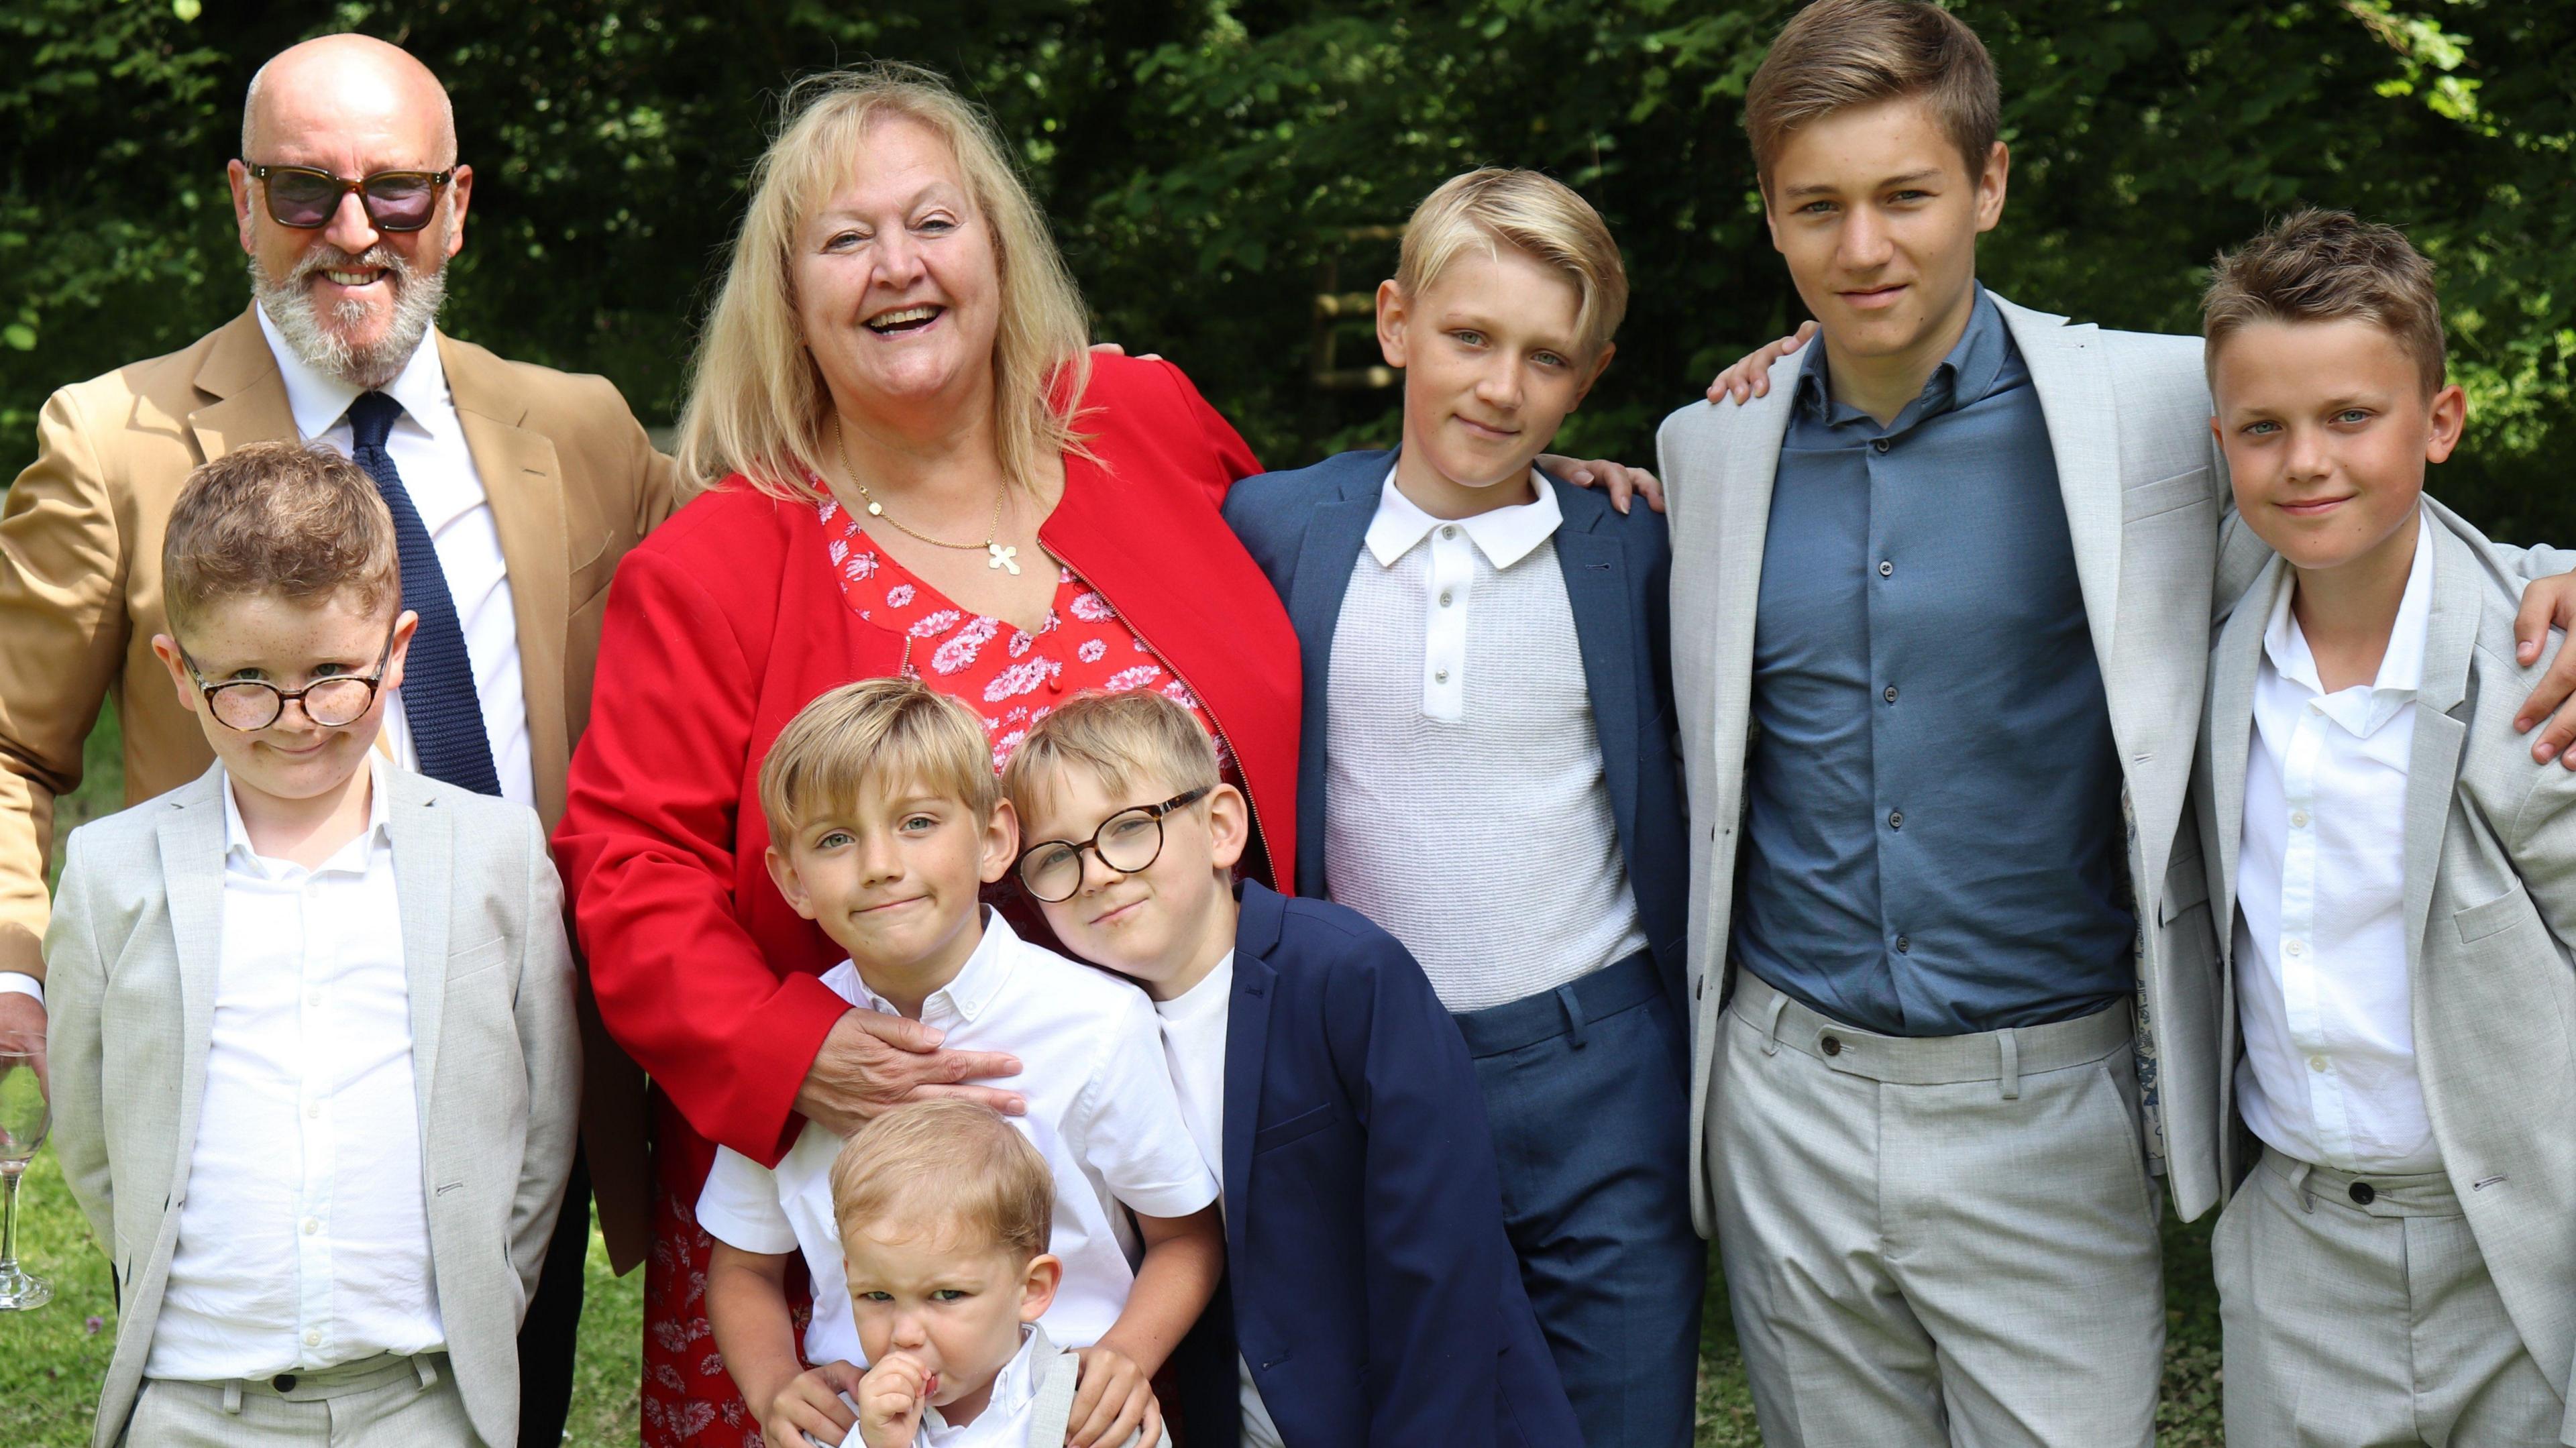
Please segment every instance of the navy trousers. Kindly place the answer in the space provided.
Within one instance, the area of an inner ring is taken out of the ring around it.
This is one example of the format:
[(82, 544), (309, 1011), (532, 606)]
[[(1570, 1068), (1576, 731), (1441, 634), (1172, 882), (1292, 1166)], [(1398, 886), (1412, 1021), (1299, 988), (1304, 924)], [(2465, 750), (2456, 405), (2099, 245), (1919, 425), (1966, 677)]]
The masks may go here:
[(1553, 991), (1456, 1017), (1471, 1053), (1495, 1140), (1507, 1229), (1519, 1258), (1525, 1287), (1591, 1448), (1690, 1448), (1693, 1438), (1705, 1246), (1692, 1227), (1689, 1205), (1686, 1035), (1650, 957), (1641, 953)]

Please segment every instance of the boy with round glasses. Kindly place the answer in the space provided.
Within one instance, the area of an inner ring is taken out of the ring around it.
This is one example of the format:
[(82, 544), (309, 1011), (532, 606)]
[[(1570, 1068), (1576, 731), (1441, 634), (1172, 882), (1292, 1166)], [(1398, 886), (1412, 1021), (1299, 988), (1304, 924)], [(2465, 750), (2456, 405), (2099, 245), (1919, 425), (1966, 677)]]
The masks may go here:
[(258, 442), (199, 468), (173, 505), (160, 559), (167, 628), (151, 645), (218, 762), (196, 782), (75, 832), (46, 944), (55, 1140), (66, 1176), (117, 1273), (122, 1309), (93, 1442), (508, 1445), (519, 1433), (518, 1335), (563, 1200), (573, 1155), (580, 1056), (559, 885), (534, 811), (403, 771), (376, 747), (389, 696), (400, 685), (418, 618), (402, 607), (394, 522), (372, 479), (334, 452)]

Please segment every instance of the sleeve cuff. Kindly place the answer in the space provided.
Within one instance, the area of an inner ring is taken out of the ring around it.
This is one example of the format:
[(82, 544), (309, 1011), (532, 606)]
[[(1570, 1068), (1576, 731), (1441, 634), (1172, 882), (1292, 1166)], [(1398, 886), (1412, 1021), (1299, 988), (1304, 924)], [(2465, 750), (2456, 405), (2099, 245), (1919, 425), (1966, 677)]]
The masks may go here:
[(22, 972), (0, 971), (0, 995), (21, 994), (33, 997), (41, 1007), (44, 1003), (43, 983), (34, 976)]

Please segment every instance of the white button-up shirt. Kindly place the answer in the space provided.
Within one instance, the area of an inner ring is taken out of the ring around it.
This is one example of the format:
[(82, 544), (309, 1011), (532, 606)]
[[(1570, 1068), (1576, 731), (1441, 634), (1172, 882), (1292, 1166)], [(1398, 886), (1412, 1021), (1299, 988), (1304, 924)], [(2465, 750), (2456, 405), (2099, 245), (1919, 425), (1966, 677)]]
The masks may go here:
[(1465, 519), (1444, 520), (1433, 517), (1400, 492), (1392, 467), (1382, 487), (1380, 506), (1365, 536), (1366, 546), (1382, 568), (1393, 568), (1398, 559), (1429, 537), (1429, 573), (1424, 600), (1423, 714), (1434, 719), (1456, 721), (1465, 717), (1468, 617), (1479, 574), (1474, 551), (1481, 549), (1491, 570), (1509, 569), (1550, 538), (1563, 521), (1553, 490), (1532, 476), (1535, 501), (1491, 510)]
[[(1044, 1333), (1023, 1327), (1021, 1347), (996, 1374), (985, 1406), (971, 1421), (951, 1427), (937, 1407), (926, 1408), (916, 1430), (913, 1448), (1024, 1448), (1032, 1425), (1036, 1400), (1048, 1368), (1059, 1353)], [(857, 1448), (855, 1430), (845, 1448)]]
[[(948, 1048), (1008, 1052), (1021, 1061), (1021, 1074), (988, 1083), (1022, 1094), (1028, 1112), (1010, 1120), (1036, 1143), (1057, 1185), (1050, 1250), (1065, 1263), (1060, 1289), (1041, 1322), (1056, 1343), (1075, 1348), (1093, 1345), (1124, 1309), (1134, 1276), (1132, 1259), (1141, 1249), (1120, 1206), (1152, 1217), (1186, 1217), (1215, 1201), (1219, 1190), (1186, 1125), (1165, 1061), (1154, 1005), (1137, 986), (1019, 939), (999, 916), (987, 911), (982, 939), (954, 979), (925, 999), (919, 1020), (942, 1031)], [(746, 1253), (802, 1253), (812, 1281), (813, 1316), (803, 1341), (807, 1361), (864, 1364), (831, 1199), (829, 1172), (843, 1139), (810, 1121), (773, 1172), (728, 1147), (720, 1147), (697, 1206), (698, 1223), (715, 1238)], [(859, 1007), (897, 1015), (896, 1007), (869, 989), (852, 963), (845, 962), (822, 975), (822, 983)]]
[(2238, 875), (2234, 948), (2245, 1053), (2236, 1077), (2240, 1112), (2257, 1137), (2289, 1157), (2346, 1171), (2420, 1174), (2441, 1168), (2416, 1071), (2403, 906), (2405, 797), (2430, 605), (2432, 553), (2420, 540), (2376, 681), (2325, 694), (2285, 588), (2268, 622), (2255, 688)]
[(228, 781), (220, 956), (199, 1122), (181, 1200), (179, 1232), (145, 1370), (149, 1377), (205, 1381), (309, 1371), (379, 1355), (439, 1351), (446, 1345), (434, 1285), (396, 876), (386, 821), (385, 762), (370, 758), (372, 800), (366, 830), (314, 870), (254, 853)]
[[(462, 628), (502, 797), (535, 809), (531, 748), (512, 590), (485, 487), (464, 436), (432, 332), (384, 392), (404, 409), (390, 430), (386, 447), (432, 541)], [(254, 309), (284, 381), (294, 422), (301, 437), (347, 455), (352, 451), (352, 428), (345, 414), (362, 390), (304, 364), (287, 345), (264, 310)], [(396, 763), (417, 773), (418, 761), (400, 691), (395, 691), (385, 715), (383, 739)]]

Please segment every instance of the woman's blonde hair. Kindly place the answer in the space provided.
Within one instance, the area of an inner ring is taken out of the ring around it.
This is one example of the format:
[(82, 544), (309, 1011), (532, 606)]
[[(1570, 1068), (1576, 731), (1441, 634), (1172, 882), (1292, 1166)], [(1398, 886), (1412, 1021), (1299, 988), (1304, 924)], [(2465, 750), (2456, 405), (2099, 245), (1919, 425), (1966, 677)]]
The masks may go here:
[(808, 477), (821, 474), (829, 393), (803, 339), (797, 313), (792, 262), (800, 229), (843, 179), (873, 125), (889, 117), (910, 118), (939, 134), (954, 157), (975, 215), (990, 231), (1000, 283), (1000, 319), (994, 346), (994, 423), (1004, 476), (1025, 486), (1036, 480), (1048, 455), (1081, 448), (1071, 423), (1090, 372), (1085, 308), (1042, 213), (1008, 159), (1008, 151), (990, 119), (927, 69), (888, 62), (809, 77), (789, 89), (782, 107), (782, 126), (752, 171), (751, 196), (719, 293), (699, 339), (681, 425), (678, 464), (688, 487), (703, 488), (737, 471), (761, 491), (788, 501), (820, 500)]

